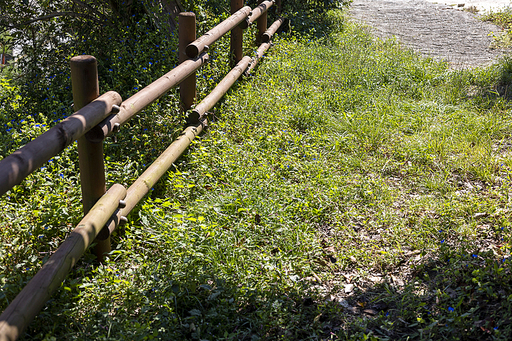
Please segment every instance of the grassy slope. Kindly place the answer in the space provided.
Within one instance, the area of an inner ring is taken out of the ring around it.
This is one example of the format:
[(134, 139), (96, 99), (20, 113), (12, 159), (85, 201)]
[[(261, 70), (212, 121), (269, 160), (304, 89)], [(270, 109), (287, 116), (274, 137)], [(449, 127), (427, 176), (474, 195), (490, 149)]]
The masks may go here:
[(512, 44), (512, 35), (511, 31), (512, 25), (512, 11), (510, 7), (506, 7), (493, 12), (494, 11), (483, 13), (479, 18), (484, 21), (489, 21), (495, 24), (500, 27), (504, 31), (500, 32), (490, 32), (493, 36), (494, 40), (492, 45), (496, 48), (509, 48)]
[[(459, 72), (406, 51), (393, 42), (375, 41), (335, 13), (330, 13), (330, 28), (336, 32), (321, 39), (280, 39), (253, 77), (241, 83), (214, 113), (216, 121), (157, 186), (150, 197), (130, 218), (131, 223), (116, 236), (117, 248), (106, 265), (94, 266), (84, 260), (29, 328), (27, 339), (124, 339), (220, 339), (224, 340), (372, 338), (477, 339), (510, 338), (511, 295), (509, 253), (510, 238), (509, 171), (512, 161), (509, 155), (510, 113), (508, 101), (500, 93), (509, 77), (507, 61), (494, 69)], [(30, 273), (22, 250), (18, 250), (12, 268), (13, 275), (3, 275), (4, 290), (10, 298)]]

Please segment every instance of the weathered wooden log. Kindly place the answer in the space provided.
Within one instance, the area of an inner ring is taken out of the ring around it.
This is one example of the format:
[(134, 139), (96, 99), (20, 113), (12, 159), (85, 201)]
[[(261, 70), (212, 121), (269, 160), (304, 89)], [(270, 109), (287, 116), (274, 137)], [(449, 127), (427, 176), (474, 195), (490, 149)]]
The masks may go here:
[(121, 96), (113, 90), (104, 94), (75, 113), (59, 123), (46, 132), (30, 142), (15, 152), (0, 161), (0, 195), (4, 194), (14, 186), (20, 183), (23, 179), (50, 159), (55, 156), (80, 137), (103, 120), (111, 113), (113, 105), (120, 105), (122, 101)]
[(155, 101), (163, 95), (170, 89), (177, 85), (208, 61), (209, 57), (205, 52), (197, 58), (193, 60), (188, 60), (184, 62), (123, 102), (121, 105), (119, 113), (109, 116), (105, 120), (95, 127), (87, 134), (87, 138), (93, 141), (100, 141), (111, 134), (116, 128), (130, 120), (133, 116), (141, 111), (147, 106)]
[(251, 24), (255, 21), (271, 7), (274, 3), (273, 1), (263, 1), (253, 10), (252, 11), (250, 15), (245, 22), (242, 23), (241, 26), (244, 30), (245, 29)]
[(271, 44), (269, 43), (264, 43), (262, 44), (261, 44), (256, 53), (256, 56), (252, 59), (251, 63), (245, 72), (246, 76), (247, 74), (248, 76), (255, 67), (259, 61), (263, 56), (267, 50), (271, 47)]
[(187, 55), (191, 58), (195, 58), (197, 56), (208, 47), (220, 38), (225, 34), (244, 21), (244, 19), (248, 17), (251, 12), (251, 8), (249, 6), (245, 6), (236, 12), (228, 18), (219, 24), (202, 36), (187, 46), (186, 51)]
[[(259, 17), (256, 21), (257, 22), (256, 43), (256, 45), (261, 44), (263, 35), (267, 29), (267, 11), (265, 10)], [(260, 0), (258, 2), (260, 6), (264, 1), (265, 0)]]
[[(232, 67), (236, 65), (243, 57), (243, 29), (238, 25), (231, 30), (230, 41), (230, 55), (232, 59)], [(231, 14), (233, 14), (243, 7), (243, 0), (231, 0), (230, 6)]]
[(187, 148), (196, 136), (200, 134), (206, 121), (204, 121), (196, 126), (188, 126), (181, 134), (146, 170), (128, 189), (126, 197), (123, 203), (124, 207), (120, 209), (107, 225), (111, 234), (121, 221), (125, 220), (127, 216), (139, 202), (150, 190)]
[(248, 68), (251, 58), (246, 55), (219, 83), (212, 92), (199, 103), (193, 110), (189, 115), (188, 119), (190, 123), (195, 123), (199, 122), (200, 118), (217, 103), (244, 72)]
[(51, 296), (59, 287), (72, 268), (90, 245), (100, 231), (118, 208), (120, 200), (124, 199), (126, 195), (126, 189), (121, 185), (115, 183), (107, 192), (94, 206), (71, 233), (57, 250), (9, 305), (0, 316), (0, 341), (12, 341), (17, 339), (26, 327), (40, 311)]
[(282, 24), (284, 22), (284, 18), (280, 18), (274, 22), (264, 33), (261, 40), (264, 43), (269, 42), (271, 38), (279, 28)]

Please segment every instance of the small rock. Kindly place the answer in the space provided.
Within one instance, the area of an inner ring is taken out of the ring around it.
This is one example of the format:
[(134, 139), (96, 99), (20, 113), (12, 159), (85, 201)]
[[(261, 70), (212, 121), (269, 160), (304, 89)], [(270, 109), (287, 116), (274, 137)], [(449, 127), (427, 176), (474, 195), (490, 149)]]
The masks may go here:
[(382, 281), (382, 277), (373, 276), (369, 276), (368, 279), (373, 282), (376, 283), (378, 283)]
[(352, 307), (353, 306), (346, 308), (346, 309), (354, 314), (358, 314), (359, 313), (359, 309), (356, 307)]
[(344, 289), (345, 293), (350, 293), (352, 292), (354, 288), (354, 284), (345, 284), (345, 288)]
[(373, 316), (377, 315), (379, 313), (376, 310), (372, 309), (365, 309), (362, 311), (366, 314)]
[(455, 290), (451, 289), (452, 288), (448, 288), (447, 287), (446, 292), (450, 297), (451, 298), (453, 299), (457, 297), (458, 296)]
[(378, 311), (388, 310), (388, 304), (386, 302), (382, 301), (379, 301), (374, 304), (373, 303), (373, 308)]
[(404, 284), (405, 284), (403, 280), (396, 276), (392, 275), (391, 276), (391, 277), (393, 281), (396, 285), (402, 287), (400, 286), (404, 286)]

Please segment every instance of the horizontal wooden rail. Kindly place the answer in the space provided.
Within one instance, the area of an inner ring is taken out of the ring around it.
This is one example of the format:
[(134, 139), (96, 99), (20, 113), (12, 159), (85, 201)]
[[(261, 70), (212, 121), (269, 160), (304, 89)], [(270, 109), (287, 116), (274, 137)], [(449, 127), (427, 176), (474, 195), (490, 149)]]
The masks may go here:
[[(238, 79), (243, 74), (251, 70), (272, 44), (264, 43), (258, 48), (256, 56), (252, 59), (246, 55), (238, 63), (203, 101), (196, 106), (189, 116), (189, 125), (182, 133), (146, 170), (127, 190), (121, 185), (114, 185), (100, 198), (70, 235), (0, 316), (0, 341), (16, 340), (31, 321), (39, 312), (50, 297), (58, 288), (65, 277), (90, 245), (100, 233), (112, 232), (126, 217), (202, 131), (207, 123), (206, 112), (212, 108)], [(242, 8), (206, 34), (185, 47), (187, 55), (193, 59), (187, 60), (134, 95), (123, 102), (120, 95), (114, 92), (109, 92), (101, 96), (52, 128), (13, 154), (0, 161), (0, 196), (20, 182), (29, 174), (73, 142), (84, 135), (87, 140), (99, 143), (123, 124), (174, 87), (190, 76), (208, 60), (208, 55), (202, 51), (226, 33), (244, 22), (249, 24), (263, 15), (272, 6), (273, 1), (262, 1), (252, 13), (248, 6)], [(268, 40), (283, 22), (278, 20), (264, 34), (260, 31), (259, 36), (268, 34)], [(237, 44), (242, 42), (238, 39)]]
[(202, 100), (201, 103), (196, 106), (190, 114), (188, 119), (192, 122), (196, 122), (199, 121), (201, 117), (217, 103), (244, 72), (247, 68), (252, 59), (246, 55), (222, 80), (209, 95)]
[(266, 51), (271, 47), (271, 44), (269, 43), (264, 43), (262, 44), (261, 44), (256, 53), (256, 56), (252, 59), (251, 63), (245, 72), (246, 76), (247, 74), (248, 76), (255, 67), (259, 61), (263, 56)]
[(244, 21), (244, 19), (248, 17), (251, 12), (251, 8), (249, 6), (245, 6), (236, 12), (228, 18), (202, 36), (198, 39), (188, 45), (186, 49), (186, 53), (189, 58), (195, 58), (203, 51), (225, 34)]
[(250, 15), (244, 23), (242, 23), (242, 28), (246, 29), (247, 27), (255, 21), (271, 7), (274, 3), (273, 1), (265, 1), (260, 4), (252, 11)]
[[(161, 177), (173, 164), (190, 144), (194, 138), (200, 134), (207, 123), (205, 113), (213, 107), (239, 78), (250, 66), (251, 61), (255, 63), (250, 57), (246, 56), (233, 68), (206, 98), (201, 101), (191, 113), (192, 119), (198, 121), (196, 125), (187, 127), (177, 139), (155, 161), (127, 190), (127, 195), (125, 200), (126, 206), (118, 211), (117, 215), (108, 223), (108, 228), (111, 234), (140, 201), (145, 196)], [(255, 58), (256, 62), (268, 49), (271, 45), (267, 43), (261, 45)]]
[(108, 228), (111, 234), (115, 229), (126, 217), (140, 201), (181, 155), (195, 138), (203, 131), (203, 127), (206, 123), (206, 120), (195, 126), (188, 126), (180, 135), (145, 171), (127, 190), (127, 195), (125, 200), (126, 206), (119, 211), (111, 220), (108, 224)]
[(16, 340), (27, 326), (39, 312), (50, 297), (60, 286), (64, 279), (89, 246), (96, 236), (118, 208), (120, 202), (126, 195), (126, 190), (122, 185), (116, 184), (110, 188), (106, 194), (99, 200), (71, 233), (70, 235), (10, 304), (0, 316), (0, 341), (9, 341)]
[(208, 61), (209, 57), (205, 52), (195, 59), (190, 59), (184, 62), (123, 102), (121, 105), (119, 113), (109, 116), (105, 120), (95, 127), (87, 134), (87, 138), (92, 141), (100, 141), (107, 137), (121, 125), (125, 123), (150, 104), (154, 102), (169, 90), (177, 85)]
[(271, 47), (271, 43), (268, 42), (271, 38), (273, 34), (277, 31), (283, 22), (282, 18), (278, 20), (274, 22), (270, 28), (265, 32), (262, 38), (262, 40), (266, 40), (267, 41), (260, 45), (256, 52), (256, 55), (251, 62), (245, 73), (246, 76), (249, 75), (269, 48)]
[(196, 121), (195, 125), (187, 127), (181, 134), (155, 161), (128, 189), (125, 201), (126, 206), (117, 212), (116, 216), (112, 217), (107, 226), (110, 234), (118, 227), (121, 222), (126, 221), (126, 217), (150, 190), (186, 149), (196, 136), (200, 134), (207, 123), (205, 113), (213, 107), (239, 78), (245, 72), (251, 67), (251, 61), (255, 65), (271, 45), (267, 43), (260, 45), (255, 59), (246, 56), (230, 71), (208, 96), (199, 103), (189, 116), (189, 119)]
[(269, 42), (271, 38), (279, 28), (282, 24), (284, 22), (284, 18), (280, 18), (274, 22), (263, 34), (261, 39), (263, 43)]
[(24, 178), (37, 169), (99, 123), (111, 113), (113, 105), (120, 105), (122, 100), (120, 95), (113, 90), (104, 94), (75, 113), (62, 121), (50, 129), (15, 152), (6, 157), (0, 161), (0, 195), (4, 194), (13, 187), (21, 182)]

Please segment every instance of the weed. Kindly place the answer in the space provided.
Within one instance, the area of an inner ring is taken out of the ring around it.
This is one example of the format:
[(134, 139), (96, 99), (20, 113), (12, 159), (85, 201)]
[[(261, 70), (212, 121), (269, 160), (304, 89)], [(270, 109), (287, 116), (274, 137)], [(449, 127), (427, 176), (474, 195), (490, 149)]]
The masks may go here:
[[(510, 105), (502, 91), (509, 83), (507, 60), (486, 69), (450, 71), (445, 64), (422, 58), (392, 41), (375, 40), (346, 20), (340, 12), (329, 12), (330, 24), (316, 27), (316, 34), (276, 38), (273, 48), (251, 77), (239, 83), (213, 112), (216, 118), (205, 135), (200, 136), (167, 174), (160, 185), (129, 217), (131, 223), (114, 236), (115, 247), (105, 264), (97, 266), (87, 256), (78, 265), (48, 305), (28, 328), (26, 339), (76, 339), (302, 340), (473, 339), (510, 339), (510, 197)], [(56, 162), (68, 166), (62, 177), (49, 165), (2, 198), (1, 236), (4, 247), (0, 252), (2, 308), (9, 302), (65, 236), (79, 215), (75, 159), (70, 148)], [(113, 166), (110, 182), (135, 177), (151, 159), (149, 148), (159, 149), (179, 127), (166, 127), (165, 114), (176, 110), (172, 102), (150, 108), (159, 114), (140, 117), (118, 143), (108, 142), (106, 149)], [(38, 133), (35, 121), (2, 134), (21, 144), (24, 135)], [(137, 149), (129, 158), (122, 156), (128, 147)], [(64, 194), (50, 195), (49, 186)], [(25, 205), (29, 196), (33, 206)]]

